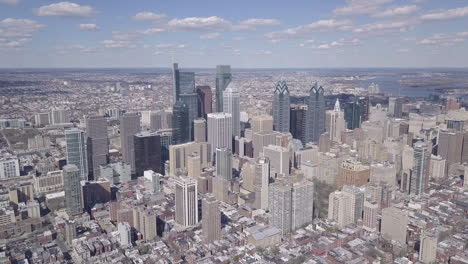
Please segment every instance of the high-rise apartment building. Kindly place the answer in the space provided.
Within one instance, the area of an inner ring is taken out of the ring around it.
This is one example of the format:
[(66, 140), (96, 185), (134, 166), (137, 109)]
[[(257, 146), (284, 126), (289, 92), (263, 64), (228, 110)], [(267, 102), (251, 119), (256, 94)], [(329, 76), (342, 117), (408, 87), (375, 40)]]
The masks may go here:
[(342, 191), (337, 191), (333, 192), (329, 195), (328, 214), (328, 218), (337, 222), (339, 227), (342, 228), (350, 224), (356, 223), (362, 216), (363, 209), (364, 203), (364, 193), (359, 188), (352, 186), (344, 186)]
[(132, 245), (131, 227), (130, 227), (129, 223), (125, 222), (121, 222), (117, 224), (117, 227), (119, 235), (119, 239), (120, 245), (124, 247)]
[(135, 172), (135, 166), (134, 135), (141, 132), (141, 115), (138, 113), (124, 113), (120, 118), (120, 133), (121, 149), (123, 161), (131, 166), (132, 174), (136, 173)]
[(240, 137), (241, 135), (240, 122), (240, 95), (238, 89), (231, 84), (230, 83), (223, 93), (223, 112), (231, 114), (232, 120), (232, 136), (235, 137)]
[(375, 202), (364, 201), (363, 212), (363, 227), (367, 230), (374, 232), (377, 231), (377, 217), (379, 210), (379, 204)]
[(80, 214), (83, 212), (83, 208), (81, 190), (81, 185), (80, 183), (81, 177), (79, 168), (73, 164), (71, 165), (65, 165), (63, 168), (63, 177), (65, 196), (65, 203), (68, 214), (72, 216)]
[(87, 149), (88, 157), (89, 179), (95, 179), (99, 177), (100, 173), (100, 165), (105, 165), (108, 163), (109, 145), (109, 141), (107, 127), (107, 119), (103, 116), (90, 116), (86, 118)]
[(382, 210), (382, 214), (381, 233), (383, 238), (396, 241), (404, 245), (406, 244), (407, 231), (408, 219), (408, 214), (400, 209), (393, 207), (389, 207)]
[(315, 83), (309, 91), (309, 95), (307, 99), (307, 105), (305, 133), (305, 142), (318, 142), (320, 136), (325, 130), (325, 106), (324, 89), (316, 83)]
[(198, 222), (198, 205), (197, 182), (193, 179), (186, 177), (180, 177), (175, 180), (176, 187), (175, 194), (175, 218), (177, 223), (185, 227), (196, 225)]
[(0, 179), (6, 179), (20, 176), (20, 173), (19, 162), (17, 158), (9, 157), (5, 157), (7, 158), (0, 158)]
[(219, 209), (219, 202), (210, 194), (202, 199), (202, 231), (205, 243), (210, 243), (217, 240), (221, 239), (221, 213)]
[(260, 157), (256, 159), (253, 174), (254, 174), (253, 187), (255, 194), (255, 200), (254, 204), (255, 208), (267, 210), (268, 208), (269, 187), (270, 171), (270, 160), (266, 157)]
[(274, 92), (272, 110), (273, 108), (273, 119), (274, 123), (273, 126), (275, 131), (284, 132), (290, 132), (290, 103), (289, 90), (285, 81), (283, 80), (277, 82)]
[(50, 117), (50, 121), (49, 123), (54, 125), (68, 123), (70, 122), (69, 114), (67, 110), (61, 109), (55, 109), (51, 111)]
[(169, 146), (169, 171), (170, 175), (177, 175), (181, 173), (183, 174), (187, 171), (188, 167), (188, 161), (190, 156), (195, 153), (199, 156), (200, 166), (201, 169), (205, 168), (210, 166), (212, 161), (211, 150), (210, 144), (205, 142), (191, 142), (183, 144)]
[(232, 80), (231, 69), (230, 65), (217, 65), (216, 80), (216, 111), (218, 112), (222, 112), (224, 111), (223, 106), (223, 93)]
[(73, 164), (77, 166), (80, 171), (80, 180), (88, 180), (88, 162), (86, 146), (86, 134), (82, 131), (76, 128), (72, 128), (70, 129), (66, 129), (64, 133), (65, 133), (66, 153), (67, 164)]
[(146, 131), (134, 135), (133, 137), (135, 168), (136, 177), (143, 176), (144, 171), (148, 170), (152, 170), (159, 173), (164, 173), (163, 165), (161, 157), (161, 140), (159, 135), (155, 132), (150, 132)]
[(419, 251), (419, 261), (423, 262), (424, 263), (435, 263), (436, 261), (437, 250), (438, 238), (436, 232), (427, 231), (423, 231), (421, 235)]
[(431, 153), (427, 146), (424, 142), (418, 141), (413, 145), (414, 153), (414, 164), (411, 175), (409, 190), (410, 195), (418, 196), (427, 191), (428, 186), (429, 182), (429, 165), (430, 157)]
[(208, 121), (207, 119), (208, 127), (208, 142), (210, 143), (212, 150), (219, 148), (227, 148), (232, 150), (232, 115), (228, 113), (212, 113), (208, 115)]

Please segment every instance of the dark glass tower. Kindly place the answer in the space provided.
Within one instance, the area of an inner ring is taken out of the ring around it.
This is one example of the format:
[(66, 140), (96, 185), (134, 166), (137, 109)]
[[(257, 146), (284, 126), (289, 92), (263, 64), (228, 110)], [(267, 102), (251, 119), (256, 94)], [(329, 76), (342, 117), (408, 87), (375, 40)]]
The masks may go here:
[(219, 112), (223, 112), (223, 93), (226, 88), (232, 80), (231, 69), (230, 65), (218, 65), (217, 67), (216, 82), (216, 111)]
[(198, 95), (198, 117), (207, 118), (207, 114), (213, 112), (212, 107), (212, 102), (213, 98), (212, 91), (210, 86), (196, 86), (196, 90)]
[(188, 105), (181, 101), (178, 101), (173, 107), (173, 116), (172, 120), (173, 134), (172, 139), (174, 144), (180, 144), (185, 143), (190, 141), (190, 135), (189, 114), (189, 110)]
[(325, 104), (324, 91), (323, 87), (319, 87), (316, 82), (312, 87), (309, 92), (309, 96), (307, 99), (306, 124), (305, 127), (305, 143), (312, 142), (318, 142), (320, 136), (325, 130)]
[(344, 116), (347, 126), (347, 128), (352, 130), (356, 128), (359, 128), (362, 121), (362, 116), (364, 111), (363, 107), (359, 102), (359, 101), (356, 97), (353, 102), (348, 102), (350, 103), (345, 104), (344, 111)]
[(274, 93), (273, 104), (273, 127), (275, 131), (284, 132), (289, 132), (290, 124), (290, 102), (289, 91), (286, 83), (283, 79), (276, 84)]
[(299, 105), (292, 105), (290, 108), (290, 131), (293, 137), (293, 138), (301, 140), (302, 143), (305, 144), (305, 137), (304, 139), (305, 131), (305, 122), (306, 118), (307, 106), (302, 104), (297, 104)]
[(143, 176), (144, 170), (152, 170), (158, 173), (163, 173), (163, 168), (161, 156), (161, 141), (160, 136), (155, 132), (144, 132), (136, 134), (133, 138), (134, 144), (134, 151), (136, 175), (136, 177)]

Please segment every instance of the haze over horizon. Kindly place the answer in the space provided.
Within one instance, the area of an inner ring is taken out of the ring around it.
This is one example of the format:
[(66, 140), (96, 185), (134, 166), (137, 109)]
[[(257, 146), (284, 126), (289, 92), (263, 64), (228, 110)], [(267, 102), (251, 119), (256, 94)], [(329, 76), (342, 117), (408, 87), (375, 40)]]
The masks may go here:
[(268, 1), (236, 1), (219, 3), (211, 0), (201, 2), (181, 1), (176, 5), (171, 1), (140, 1), (136, 4), (126, 1), (64, 1), (0, 0), (0, 68), (136, 68), (169, 67), (173, 61), (179, 62), (182, 68), (213, 68), (218, 64), (229, 64), (236, 68), (352, 68), (386, 67), (409, 68), (468, 67), (468, 2), (460, 0), (441, 1), (427, 0), (393, 0), (299, 1), (279, 3)]

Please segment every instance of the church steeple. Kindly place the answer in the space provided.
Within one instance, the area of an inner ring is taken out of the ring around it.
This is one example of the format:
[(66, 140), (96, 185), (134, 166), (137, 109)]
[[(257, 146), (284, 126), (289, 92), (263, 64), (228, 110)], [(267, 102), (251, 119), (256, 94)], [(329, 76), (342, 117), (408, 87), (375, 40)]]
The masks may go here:
[(340, 104), (338, 98), (337, 99), (335, 103), (334, 110), (334, 111), (338, 112), (341, 111), (340, 106)]

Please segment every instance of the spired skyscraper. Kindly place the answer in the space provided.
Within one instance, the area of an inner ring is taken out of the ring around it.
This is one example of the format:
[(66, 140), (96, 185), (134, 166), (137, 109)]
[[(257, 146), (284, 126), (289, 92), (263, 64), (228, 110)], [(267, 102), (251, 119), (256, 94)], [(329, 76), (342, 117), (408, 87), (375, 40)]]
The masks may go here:
[(320, 136), (325, 130), (325, 106), (324, 91), (323, 87), (319, 87), (316, 82), (312, 87), (309, 92), (309, 96), (307, 99), (306, 124), (305, 127), (305, 143), (312, 142), (318, 142)]
[(341, 143), (341, 135), (346, 129), (346, 125), (344, 117), (344, 113), (345, 112), (341, 111), (339, 100), (337, 98), (335, 105), (334, 110), (327, 111), (326, 114), (326, 128), (327, 132), (329, 132), (330, 139), (331, 141)]
[(86, 148), (86, 136), (84, 132), (76, 128), (73, 128), (65, 130), (66, 152), (67, 164), (72, 165), (76, 165), (80, 172), (80, 180), (88, 180), (88, 164)]
[(234, 87), (231, 83), (223, 93), (223, 112), (228, 113), (230, 113), (232, 117), (232, 136), (235, 137), (240, 137), (240, 97), (238, 89)]
[(189, 109), (187, 105), (181, 101), (179, 101), (174, 104), (173, 109), (172, 126), (173, 130), (172, 139), (172, 143), (175, 145), (185, 143), (190, 141), (189, 135), (190, 136), (189, 129), (190, 131), (189, 122)]
[(281, 80), (276, 84), (274, 93), (273, 104), (273, 118), (274, 122), (273, 126), (275, 131), (284, 132), (289, 132), (290, 128), (290, 103), (289, 90), (285, 81)]
[(231, 69), (230, 65), (217, 65), (216, 82), (216, 111), (218, 112), (222, 112), (224, 111), (223, 106), (223, 93), (231, 81), (232, 80)]

